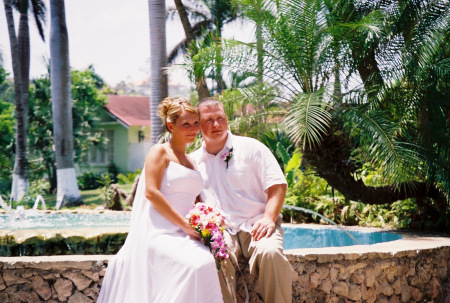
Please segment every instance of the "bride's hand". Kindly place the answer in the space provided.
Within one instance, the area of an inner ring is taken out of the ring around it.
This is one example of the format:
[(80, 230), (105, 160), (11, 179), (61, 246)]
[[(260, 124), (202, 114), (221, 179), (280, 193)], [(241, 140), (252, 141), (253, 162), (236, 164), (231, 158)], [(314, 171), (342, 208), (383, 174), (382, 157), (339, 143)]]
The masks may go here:
[(189, 223), (187, 220), (185, 225), (181, 227), (184, 233), (185, 233), (190, 237), (196, 240), (200, 240), (201, 238), (199, 232), (194, 229)]

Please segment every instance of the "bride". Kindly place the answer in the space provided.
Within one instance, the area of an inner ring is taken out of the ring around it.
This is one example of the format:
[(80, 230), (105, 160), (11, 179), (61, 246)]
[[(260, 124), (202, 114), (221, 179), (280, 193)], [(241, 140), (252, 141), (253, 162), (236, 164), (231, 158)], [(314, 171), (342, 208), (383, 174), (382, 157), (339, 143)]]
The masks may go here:
[(144, 169), (140, 178), (133, 206), (128, 237), (124, 245), (108, 266), (97, 302), (104, 303), (145, 302), (166, 303), (173, 302), (181, 303), (185, 302), (210, 303), (223, 302), (215, 261), (209, 249), (200, 242), (199, 234), (189, 224), (185, 217), (193, 205), (203, 186), (203, 181), (200, 174), (185, 153), (186, 147), (193, 142), (199, 130), (199, 118), (197, 110), (184, 99), (165, 98), (158, 108), (159, 114), (171, 136), (170, 141), (152, 147), (146, 159)]

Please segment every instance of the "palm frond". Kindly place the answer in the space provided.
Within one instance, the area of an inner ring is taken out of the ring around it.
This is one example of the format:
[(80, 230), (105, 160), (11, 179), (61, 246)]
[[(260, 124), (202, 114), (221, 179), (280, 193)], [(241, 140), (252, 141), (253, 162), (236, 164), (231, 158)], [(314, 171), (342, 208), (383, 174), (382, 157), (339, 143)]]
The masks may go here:
[(284, 122), (284, 126), (291, 139), (298, 145), (302, 144), (303, 149), (310, 148), (320, 144), (323, 136), (328, 132), (332, 117), (329, 111), (327, 110), (329, 105), (324, 100), (325, 89), (320, 89), (322, 90), (312, 93), (305, 93), (297, 95), (289, 108), (288, 113)]
[(424, 166), (419, 164), (424, 162), (423, 156), (419, 151), (421, 150), (419, 146), (409, 142), (405, 141), (401, 135), (402, 130), (399, 125), (389, 119), (389, 113), (379, 110), (362, 111), (355, 109), (351, 109), (344, 112), (344, 127), (357, 144), (365, 147), (369, 157), (373, 163), (378, 163), (383, 174), (384, 179), (395, 184), (408, 180), (414, 180), (413, 176), (417, 175), (418, 171)]
[(40, 36), (44, 42), (45, 41), (45, 37), (43, 29), (43, 25), (47, 24), (46, 23), (46, 8), (45, 3), (41, 0), (33, 0), (31, 1), (33, 16), (40, 35)]

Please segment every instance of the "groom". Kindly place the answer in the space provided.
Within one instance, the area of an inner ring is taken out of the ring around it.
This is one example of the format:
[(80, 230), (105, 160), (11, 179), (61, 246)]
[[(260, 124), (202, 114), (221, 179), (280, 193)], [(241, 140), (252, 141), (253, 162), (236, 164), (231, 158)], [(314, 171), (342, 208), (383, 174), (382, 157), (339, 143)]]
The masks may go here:
[[(225, 236), (231, 259), (237, 260), (242, 256), (249, 260), (250, 273), (258, 277), (259, 285), (265, 303), (280, 303), (292, 301), (292, 270), (288, 261), (283, 254), (283, 231), (280, 226), (281, 222), (280, 213), (285, 197), (287, 186), (283, 173), (275, 158), (267, 147), (255, 139), (233, 135), (228, 130), (227, 120), (223, 105), (212, 97), (199, 102), (198, 109), (200, 116), (200, 125), (204, 142), (202, 147), (192, 154), (197, 163), (197, 167), (205, 182), (201, 197), (204, 202), (221, 208), (225, 214), (228, 226)], [(227, 270), (232, 276), (231, 287), (226, 284), (223, 270), (219, 274), (224, 299), (226, 303), (235, 301), (236, 285), (235, 270), (231, 262), (227, 262)]]

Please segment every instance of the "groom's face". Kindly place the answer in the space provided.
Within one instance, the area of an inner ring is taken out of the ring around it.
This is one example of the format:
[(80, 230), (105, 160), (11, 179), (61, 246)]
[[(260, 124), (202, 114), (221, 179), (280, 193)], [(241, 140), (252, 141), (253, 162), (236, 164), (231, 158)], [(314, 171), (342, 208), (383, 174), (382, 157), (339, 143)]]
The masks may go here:
[(219, 141), (225, 139), (227, 136), (227, 122), (226, 115), (222, 107), (218, 105), (213, 105), (211, 106), (202, 106), (199, 108), (200, 118), (200, 127), (202, 132), (202, 136), (208, 140)]

